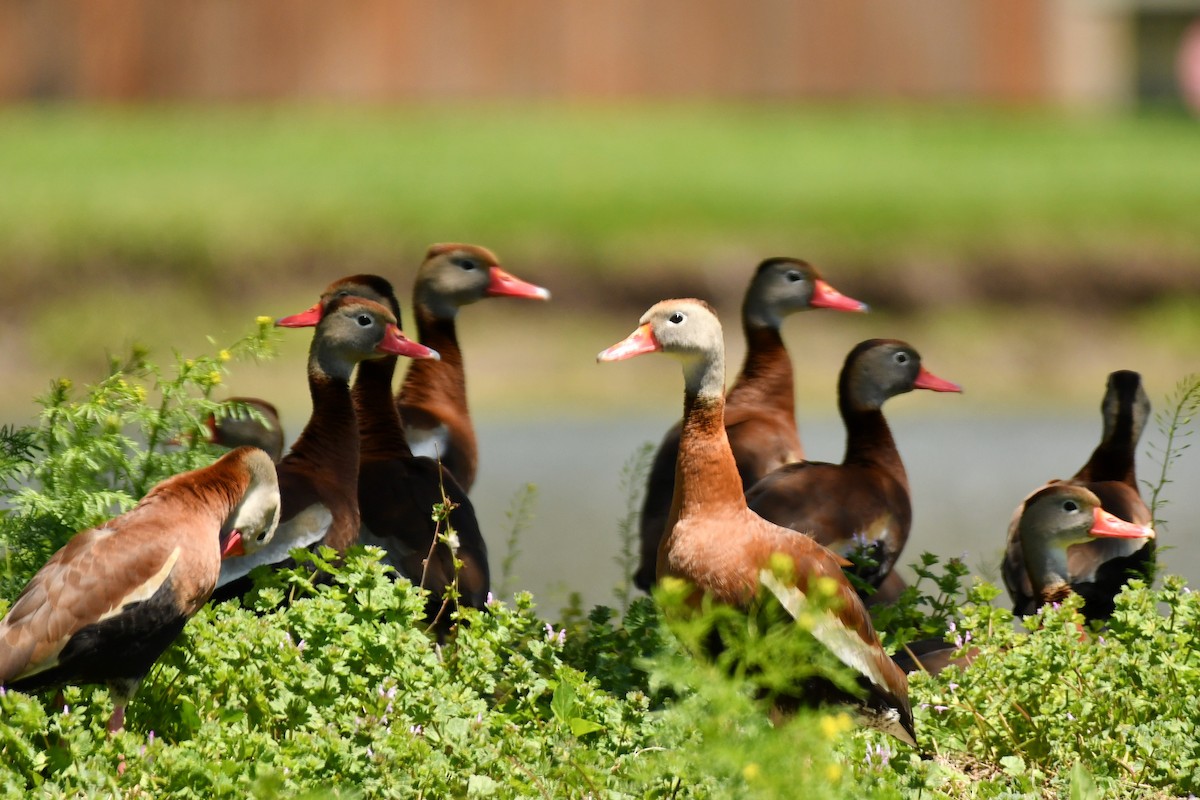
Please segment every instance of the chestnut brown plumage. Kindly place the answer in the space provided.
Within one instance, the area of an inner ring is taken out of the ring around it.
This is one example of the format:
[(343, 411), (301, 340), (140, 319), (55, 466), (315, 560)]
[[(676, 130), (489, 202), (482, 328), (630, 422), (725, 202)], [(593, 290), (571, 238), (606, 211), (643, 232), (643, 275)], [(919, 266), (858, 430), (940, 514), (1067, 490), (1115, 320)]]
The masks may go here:
[(217, 597), (223, 599), (241, 595), (251, 587), (244, 577), (258, 564), (286, 564), (290, 549), (322, 543), (342, 552), (359, 540), (359, 513), (356, 495), (359, 456), (358, 431), (348, 383), (356, 365), (369, 359), (398, 355), (414, 358), (435, 358), (437, 353), (404, 337), (391, 310), (361, 298), (339, 298), (325, 309), (324, 315), (309, 322), (313, 310), (276, 322), (285, 327), (316, 324), (308, 361), (308, 376), (313, 412), (303, 432), (277, 467), (282, 503), (281, 524), (270, 546), (252, 555), (230, 559), (223, 563)]
[[(780, 257), (761, 261), (747, 289), (742, 306), (742, 323), (747, 349), (743, 366), (726, 395), (725, 426), (744, 491), (777, 467), (803, 459), (803, 451), (796, 426), (793, 369), (779, 330), (786, 317), (799, 311), (821, 308), (855, 312), (867, 311), (866, 304), (843, 295), (826, 282), (815, 267), (802, 260)], [(638, 587), (648, 592), (654, 581), (658, 548), (670, 510), (681, 424), (677, 423), (664, 437), (652, 462), (640, 518), (641, 561), (633, 579)]]
[(912, 514), (907, 475), (881, 407), (888, 398), (920, 388), (943, 392), (962, 392), (959, 386), (932, 375), (923, 367), (919, 353), (904, 341), (872, 338), (857, 345), (846, 358), (838, 383), (839, 409), (846, 428), (846, 447), (843, 463), (803, 462), (786, 465), (765, 476), (745, 494), (750, 508), (768, 520), (804, 534), (844, 556), (863, 549), (879, 566), (861, 571), (861, 578), (879, 587), (891, 571), (906, 542), (911, 524)]
[(125, 706), (152, 665), (214, 591), (223, 557), (262, 548), (270, 540), (279, 519), (280, 498), (274, 466), (267, 455), (257, 448), (243, 447), (230, 452), (210, 466), (174, 476), (157, 484), (133, 509), (112, 520), (76, 535), (37, 572), (0, 623), (0, 686), (26, 691), (70, 683), (106, 683), (116, 704), (108, 726), (111, 732), (123, 726)]
[[(430, 590), (429, 617), (444, 631), (451, 621), (443, 602), (447, 589), (456, 579), (452, 553), (445, 545), (436, 544), (439, 527), (432, 517), (433, 507), (448, 499), (452, 505), (447, 521), (458, 537), (458, 559), (463, 563), (456, 578), (461, 602), (481, 609), (491, 586), (487, 550), (472, 504), (447, 467), (432, 458), (414, 456), (406, 439), (405, 430), (392, 396), (391, 387), (397, 359), (383, 358), (361, 363), (351, 393), (360, 434), (360, 458), (357, 494), (361, 516), (360, 541), (382, 547), (388, 554), (387, 559), (404, 577)], [(378, 275), (356, 275), (337, 280), (326, 288), (314, 309), (323, 309), (340, 297), (361, 297), (380, 303), (399, 315), (398, 302), (390, 282)]]
[[(805, 593), (820, 579), (833, 590), (837, 607), (813, 625), (813, 635), (839, 659), (857, 673), (867, 698), (858, 701), (867, 722), (911, 744), (915, 741), (905, 676), (882, 649), (863, 604), (842, 573), (844, 560), (812, 540), (762, 519), (747, 507), (724, 425), (724, 348), (720, 323), (711, 308), (701, 300), (664, 300), (647, 311), (635, 333), (598, 355), (601, 361), (619, 360), (659, 350), (682, 360), (685, 382), (684, 414), (671, 512), (658, 556), (657, 577), (678, 576), (718, 602), (745, 608), (764, 585), (793, 616), (799, 616), (808, 605)], [(785, 582), (771, 568), (775, 553), (791, 559), (793, 579)]]
[[(1086, 464), (1068, 481), (1051, 481), (1038, 489), (1031, 496), (1054, 484), (1065, 483), (1085, 488), (1098, 497), (1104, 510), (1128, 522), (1150, 527), (1153, 517), (1140, 495), (1135, 466), (1137, 444), (1151, 412), (1150, 404), (1137, 372), (1122, 370), (1109, 374), (1101, 407), (1103, 422), (1102, 438)], [(1084, 598), (1083, 615), (1089, 619), (1106, 619), (1112, 614), (1115, 596), (1130, 578), (1149, 578), (1152, 574), (1155, 555), (1155, 541), (1151, 539), (1122, 539), (1109, 537), (1082, 541), (1069, 548), (1065, 578), (1072, 590)], [(1042, 602), (1041, 593), (1031, 578), (1018, 523), (1028, 498), (1015, 511), (1009, 526), (1005, 556), (1001, 565), (1002, 575), (1017, 614), (1031, 614)]]
[(502, 269), (496, 256), (486, 248), (467, 244), (448, 243), (431, 245), (417, 274), (413, 291), (413, 309), (419, 340), (441, 353), (441, 361), (414, 362), (409, 368), (396, 398), (397, 409), (404, 424), (407, 442), (415, 455), (438, 459), (454, 476), (461, 487), (469, 492), (474, 483), (478, 465), (477, 440), (468, 409), (464, 363), (456, 332), (456, 318), (460, 308), (489, 297), (511, 297), (546, 300), (551, 296), (547, 289), (522, 281)]

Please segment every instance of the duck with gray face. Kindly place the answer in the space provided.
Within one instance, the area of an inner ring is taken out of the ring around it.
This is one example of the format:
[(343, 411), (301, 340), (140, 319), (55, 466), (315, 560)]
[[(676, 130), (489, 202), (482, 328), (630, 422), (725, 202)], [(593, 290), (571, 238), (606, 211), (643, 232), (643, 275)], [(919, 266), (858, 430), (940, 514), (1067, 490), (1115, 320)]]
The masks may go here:
[[(810, 263), (796, 258), (778, 257), (764, 260), (758, 266), (747, 289), (742, 306), (742, 323), (747, 349), (742, 368), (726, 394), (725, 427), (744, 491), (776, 468), (803, 459), (804, 453), (796, 424), (793, 367), (780, 331), (785, 319), (804, 310), (827, 309), (846, 312), (867, 312), (867, 304), (841, 294)], [(635, 585), (648, 592), (654, 583), (657, 553), (670, 509), (681, 424), (677, 423), (665, 434), (653, 459), (640, 516), (641, 561), (634, 577)]]
[(1100, 538), (1127, 540), (1151, 540), (1156, 532), (1149, 526), (1124, 521), (1104, 510), (1098, 497), (1082, 486), (1062, 483), (1048, 486), (1031, 495), (1024, 503), (1017, 521), (1017, 529), (1023, 548), (1025, 566), (1040, 603), (1059, 602), (1071, 593), (1070, 572), (1068, 564), (1068, 548)]
[(923, 364), (920, 354), (908, 343), (892, 339), (872, 339), (859, 343), (847, 356), (839, 376), (838, 401), (846, 432), (845, 454), (841, 464), (811, 461), (785, 465), (769, 474), (747, 491), (747, 500), (752, 510), (773, 522), (810, 537), (845, 557), (864, 549), (878, 565), (871, 569), (858, 571), (861, 578), (877, 588), (888, 578), (907, 541), (912, 523), (912, 508), (907, 474), (881, 406), (890, 399), (917, 389), (957, 393), (963, 388), (931, 373)]
[[(1052, 480), (1030, 494), (1035, 494), (1048, 486), (1064, 483), (1083, 487), (1098, 497), (1105, 510), (1128, 522), (1150, 527), (1152, 523), (1151, 512), (1141, 496), (1136, 471), (1136, 451), (1151, 409), (1138, 372), (1119, 370), (1109, 374), (1101, 406), (1103, 425), (1102, 439), (1087, 461), (1069, 481)], [(1114, 598), (1130, 578), (1152, 580), (1156, 555), (1155, 539), (1102, 537), (1078, 543), (1068, 549), (1066, 577), (1073, 591), (1084, 598), (1082, 613), (1089, 620), (1107, 620), (1114, 608)], [(1014, 512), (1009, 525), (1005, 555), (1001, 565), (1002, 576), (1016, 614), (1032, 614), (1042, 602), (1035, 590), (1028, 572), (1017, 522), (1025, 505), (1023, 501)]]
[(444, 243), (431, 246), (417, 273), (413, 289), (413, 310), (419, 341), (437, 350), (443, 358), (438, 362), (415, 362), (410, 366), (396, 397), (396, 406), (405, 427), (406, 439), (414, 455), (438, 459), (451, 473), (465, 491), (471, 491), (478, 467), (477, 440), (468, 408), (464, 360), (457, 336), (456, 319), (461, 308), (488, 298), (507, 297), (546, 301), (551, 295), (547, 289), (521, 280), (502, 268), (495, 254), (486, 248), (470, 244)]

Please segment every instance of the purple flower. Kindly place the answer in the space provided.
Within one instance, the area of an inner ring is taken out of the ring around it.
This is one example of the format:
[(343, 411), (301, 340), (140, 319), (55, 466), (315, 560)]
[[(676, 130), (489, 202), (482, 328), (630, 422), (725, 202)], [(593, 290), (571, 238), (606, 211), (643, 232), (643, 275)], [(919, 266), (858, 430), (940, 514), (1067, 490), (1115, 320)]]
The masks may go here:
[(933, 710), (938, 713), (943, 713), (948, 710), (949, 707), (944, 705), (934, 705)]
[(415, 736), (423, 736), (423, 726), (419, 724), (415, 724), (410, 726), (409, 733)]

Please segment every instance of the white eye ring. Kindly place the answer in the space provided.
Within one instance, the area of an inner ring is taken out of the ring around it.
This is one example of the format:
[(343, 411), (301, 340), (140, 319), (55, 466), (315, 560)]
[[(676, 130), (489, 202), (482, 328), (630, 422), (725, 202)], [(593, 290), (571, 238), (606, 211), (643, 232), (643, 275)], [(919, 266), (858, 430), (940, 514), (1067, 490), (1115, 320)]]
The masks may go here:
[(686, 320), (686, 316), (681, 312), (676, 311), (672, 313), (668, 319), (669, 322), (676, 325), (681, 324)]
[(1071, 500), (1065, 500), (1062, 506), (1063, 509), (1068, 512), (1073, 513), (1079, 510), (1079, 506), (1075, 501)]
[(365, 314), (359, 314), (356, 319), (357, 323), (362, 327), (366, 328), (372, 325), (374, 321), (369, 315)]
[(790, 270), (786, 275), (787, 280), (791, 282), (798, 282), (803, 280), (804, 276), (799, 271), (795, 270)]
[(909, 360), (908, 354), (904, 352), (897, 352), (894, 356), (894, 361), (898, 364), (907, 364)]

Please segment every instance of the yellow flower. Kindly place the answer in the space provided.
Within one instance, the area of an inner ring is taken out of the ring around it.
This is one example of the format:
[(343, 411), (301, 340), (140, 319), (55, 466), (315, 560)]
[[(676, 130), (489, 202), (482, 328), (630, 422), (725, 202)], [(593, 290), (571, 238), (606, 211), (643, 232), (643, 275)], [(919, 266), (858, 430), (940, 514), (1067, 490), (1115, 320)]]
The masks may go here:
[(260, 315), (256, 317), (256, 323), (260, 326), (265, 327), (273, 325), (274, 321), (272, 317)]
[(836, 596), (838, 592), (838, 583), (836, 579), (828, 576), (821, 576), (814, 581), (813, 590), (816, 596), (830, 599)]
[(777, 552), (771, 555), (768, 563), (768, 567), (775, 576), (781, 580), (788, 581), (792, 580), (795, 573), (793, 559), (786, 554)]
[(228, 349), (221, 349), (218, 354), (218, 360), (222, 362), (228, 362), (233, 357)]
[(835, 715), (822, 715), (819, 721), (822, 733), (826, 739), (833, 739), (842, 733), (851, 730), (853, 726), (853, 722), (848, 714), (844, 712), (840, 712)]
[(761, 774), (761, 767), (756, 763), (752, 763), (744, 765), (742, 772), (743, 778), (748, 782), (752, 782), (758, 779)]
[(837, 763), (831, 763), (825, 766), (825, 775), (828, 781), (833, 782), (839, 781), (842, 775), (842, 766)]
[(209, 380), (211, 384), (216, 385), (220, 384), (222, 380), (221, 372), (215, 370), (209, 373)]

